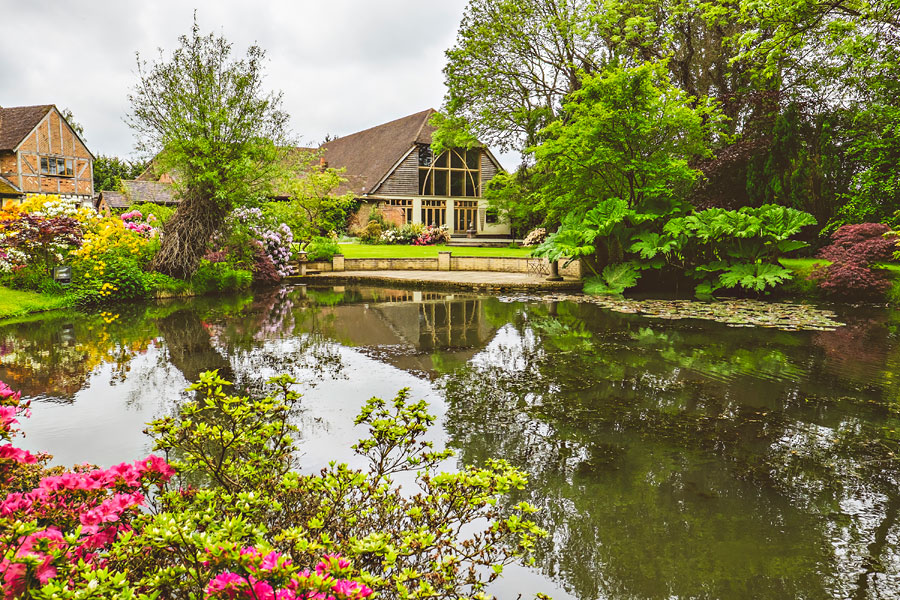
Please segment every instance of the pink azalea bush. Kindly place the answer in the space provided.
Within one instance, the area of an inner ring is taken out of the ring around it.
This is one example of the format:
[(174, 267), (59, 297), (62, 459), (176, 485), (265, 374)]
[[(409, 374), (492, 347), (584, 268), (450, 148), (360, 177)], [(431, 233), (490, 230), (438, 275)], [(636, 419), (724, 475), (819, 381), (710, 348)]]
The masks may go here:
[[(356, 420), (370, 431), (353, 449), (371, 463), (367, 472), (336, 463), (320, 473), (305, 475), (295, 470), (295, 428), (289, 421), (299, 400), (288, 375), (270, 379), (277, 392), (262, 398), (227, 394), (230, 384), (212, 370), (188, 389), (198, 397), (181, 405), (177, 415), (155, 420), (146, 431), (155, 438), (155, 449), (179, 458), (174, 462), (157, 455), (103, 469), (84, 464), (69, 470), (48, 466), (49, 455), (31, 453), (14, 445), (18, 421), (28, 415), (28, 403), (2, 382), (0, 388), (0, 472), (0, 598), (49, 598), (68, 600), (99, 598), (190, 600), (202, 598), (234, 600), (363, 600), (376, 595), (384, 599), (485, 597), (484, 586), (500, 575), (503, 566), (528, 553), (542, 532), (527, 516), (536, 510), (525, 503), (510, 505), (499, 501), (526, 483), (526, 476), (504, 461), (488, 461), (484, 467), (466, 467), (457, 473), (439, 473), (432, 470), (450, 455), (421, 439), (434, 419), (423, 401), (409, 403), (404, 389), (390, 403), (371, 397)], [(392, 482), (393, 474), (412, 471), (420, 493), (410, 495)]]
[[(4, 600), (27, 596), (29, 590), (46, 586), (57, 579), (70, 591), (77, 591), (79, 579), (71, 579), (77, 570), (100, 571), (110, 561), (110, 553), (124, 535), (132, 535), (140, 522), (141, 510), (147, 508), (147, 496), (154, 491), (160, 494), (176, 472), (164, 458), (152, 455), (132, 463), (121, 463), (106, 469), (84, 466), (68, 471), (47, 469), (36, 487), (28, 491), (19, 491), (21, 469), (49, 462), (48, 454), (35, 455), (12, 444), (11, 439), (20, 434), (19, 419), (29, 416), (28, 403), (21, 400), (21, 395), (0, 381), (0, 439), (9, 442), (0, 447), (0, 489), (6, 494), (0, 502), (0, 574)], [(206, 593), (209, 598), (275, 600), (315, 599), (330, 600), (361, 600), (372, 594), (371, 588), (350, 579), (350, 563), (339, 556), (326, 555), (313, 572), (294, 568), (290, 560), (275, 552), (265, 554), (250, 546), (228, 552), (220, 547), (208, 550), (205, 565), (218, 572), (207, 584)]]

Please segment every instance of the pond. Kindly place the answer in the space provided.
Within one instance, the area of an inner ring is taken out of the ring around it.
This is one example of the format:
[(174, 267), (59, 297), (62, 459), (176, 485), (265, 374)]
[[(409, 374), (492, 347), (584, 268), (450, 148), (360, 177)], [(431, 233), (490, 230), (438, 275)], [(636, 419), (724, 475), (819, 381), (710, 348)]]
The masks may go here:
[(269, 376), (287, 371), (302, 381), (304, 409), (300, 417), (304, 469), (319, 469), (332, 459), (353, 461), (349, 446), (362, 434), (351, 422), (369, 396), (392, 397), (400, 387), (410, 387), (413, 399), (425, 398), (439, 419), (431, 437), (458, 452), (449, 467), (503, 457), (531, 474), (530, 486), (521, 496), (540, 508), (537, 519), (550, 535), (539, 545), (535, 567), (511, 570), (492, 591), (505, 599), (545, 592), (557, 598), (780, 598), (900, 598), (900, 313), (877, 307), (844, 307), (835, 316), (846, 325), (833, 330), (797, 331), (730, 327), (714, 321), (652, 319), (587, 303), (368, 288), (308, 288), (298, 285), (245, 296), (130, 306), (99, 314), (56, 313), (0, 324), (0, 378), (32, 399), (33, 416), (24, 423), (27, 449), (51, 451), (61, 465), (86, 462), (104, 465), (147, 455), (151, 441), (141, 432), (146, 421), (178, 410), (185, 386), (202, 371), (214, 368), (244, 389), (260, 389)]

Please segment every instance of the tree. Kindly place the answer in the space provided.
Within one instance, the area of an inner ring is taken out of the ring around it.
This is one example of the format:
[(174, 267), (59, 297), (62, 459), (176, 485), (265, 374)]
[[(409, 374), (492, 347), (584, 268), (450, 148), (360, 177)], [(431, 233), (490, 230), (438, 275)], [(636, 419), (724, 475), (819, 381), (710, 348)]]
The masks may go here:
[(61, 115), (71, 127), (83, 140), (85, 139), (84, 128), (79, 122), (75, 121), (73, 113), (70, 108), (65, 108), (60, 111)]
[(593, 33), (589, 25), (591, 1), (585, 0), (472, 0), (467, 7), (458, 32), (456, 44), (446, 52), (448, 61), (444, 71), (448, 92), (444, 105), (445, 116), (441, 123), (443, 129), (465, 130), (473, 137), (502, 150), (519, 150), (538, 141), (537, 133), (560, 115), (564, 97), (579, 87), (582, 74), (596, 71), (601, 63), (603, 44)]
[(130, 160), (112, 156), (99, 155), (93, 162), (93, 172), (94, 188), (96, 192), (107, 190), (113, 191), (118, 190), (122, 179), (135, 179), (146, 169), (147, 163), (139, 160)]
[(315, 236), (327, 235), (332, 231), (339, 231), (343, 229), (351, 212), (356, 208), (357, 203), (352, 191), (337, 195), (338, 188), (347, 180), (343, 176), (344, 169), (338, 170), (321, 166), (321, 152), (299, 151), (293, 153), (286, 159), (278, 184), (279, 194), (288, 196), (289, 202), (271, 202), (266, 207), (266, 212), (275, 216), (276, 221), (289, 225), (297, 240), (308, 240)]
[(663, 64), (647, 64), (634, 68), (610, 67), (600, 74), (583, 78), (581, 89), (573, 93), (566, 104), (567, 122), (557, 121), (542, 131), (547, 140), (533, 150), (539, 167), (547, 174), (543, 191), (543, 204), (551, 217), (557, 220), (567, 213), (583, 213), (602, 200), (615, 199), (623, 201), (627, 209), (658, 215), (669, 214), (675, 205), (684, 200), (701, 173), (689, 165), (691, 160), (710, 155), (709, 140), (715, 136), (721, 124), (721, 118), (714, 105), (691, 98), (670, 83)]
[(161, 247), (152, 264), (153, 269), (168, 275), (187, 278), (194, 272), (211, 237), (234, 206), (265, 194), (288, 143), (287, 114), (281, 110), (281, 94), (263, 91), (263, 63), (266, 53), (258, 46), (250, 46), (244, 59), (232, 59), (232, 46), (223, 36), (201, 36), (195, 17), (191, 35), (179, 37), (180, 45), (166, 61), (162, 55), (150, 65), (138, 58), (139, 81), (130, 95), (131, 111), (129, 121), (139, 137), (138, 149), (156, 155), (161, 169), (178, 173), (176, 186), (181, 202), (175, 214), (165, 225)]

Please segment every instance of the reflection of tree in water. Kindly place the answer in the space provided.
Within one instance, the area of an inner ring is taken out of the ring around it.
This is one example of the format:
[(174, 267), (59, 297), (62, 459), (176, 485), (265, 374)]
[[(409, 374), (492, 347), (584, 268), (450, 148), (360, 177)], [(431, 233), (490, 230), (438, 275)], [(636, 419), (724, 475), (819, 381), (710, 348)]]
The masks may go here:
[(159, 320), (158, 327), (166, 345), (170, 362), (182, 372), (186, 380), (192, 382), (197, 380), (201, 372), (211, 370), (218, 370), (221, 377), (229, 381), (233, 381), (234, 375), (230, 361), (213, 346), (210, 334), (200, 316), (190, 308), (183, 308)]
[(710, 324), (668, 324), (605, 313), (589, 308), (561, 304), (555, 317), (543, 306), (523, 308), (519, 305), (500, 317), (516, 327), (470, 365), (443, 379), (449, 407), (447, 430), (467, 463), (493, 456), (507, 458), (533, 474), (528, 499), (540, 507), (539, 519), (552, 536), (541, 547), (539, 564), (580, 598), (668, 598), (672, 597), (761, 598), (899, 597), (897, 543), (898, 464), (890, 452), (900, 453), (896, 439), (884, 428), (894, 421), (877, 394), (873, 403), (847, 398), (856, 385), (832, 374), (827, 356), (809, 349), (810, 334), (728, 329)]
[(54, 398), (71, 401), (75, 394), (85, 386), (88, 379), (97, 367), (104, 364), (112, 365), (112, 383), (123, 381), (127, 375), (134, 357), (147, 351), (158, 335), (155, 324), (145, 319), (146, 308), (126, 304), (115, 311), (89, 315), (76, 312), (64, 312), (38, 316), (0, 326), (0, 378), (28, 397)]
[(281, 287), (257, 292), (250, 304), (237, 313), (205, 322), (203, 326), (211, 345), (228, 357), (234, 382), (244, 389), (259, 390), (270, 374), (289, 373), (309, 384), (321, 379), (339, 377), (343, 369), (339, 346), (328, 339), (323, 332), (328, 318), (323, 318), (321, 308), (315, 303), (305, 299), (302, 288)]

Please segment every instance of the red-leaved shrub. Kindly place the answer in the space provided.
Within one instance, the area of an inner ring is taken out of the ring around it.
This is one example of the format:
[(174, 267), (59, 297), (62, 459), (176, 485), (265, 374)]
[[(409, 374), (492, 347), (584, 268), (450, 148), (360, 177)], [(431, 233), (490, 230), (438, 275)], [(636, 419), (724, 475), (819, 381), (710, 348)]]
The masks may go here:
[(252, 271), (254, 283), (265, 284), (278, 283), (282, 278), (273, 262), (266, 252), (261, 243), (256, 240), (252, 241), (254, 262)]
[(891, 229), (886, 225), (877, 223), (864, 223), (855, 225), (845, 225), (836, 230), (832, 235), (832, 244), (823, 248), (820, 252), (821, 257), (833, 262), (847, 262), (865, 266), (875, 262), (881, 262), (890, 260), (895, 250), (896, 240), (895, 236), (884, 237)]
[(814, 271), (811, 277), (818, 280), (818, 287), (830, 295), (845, 298), (871, 298), (883, 294), (891, 285), (884, 271), (870, 268), (873, 263), (888, 261), (892, 258), (896, 247), (897, 239), (894, 235), (884, 236), (891, 230), (887, 225), (876, 223), (864, 223), (842, 226), (831, 235), (832, 243), (821, 250), (818, 256), (832, 262), (828, 266)]

